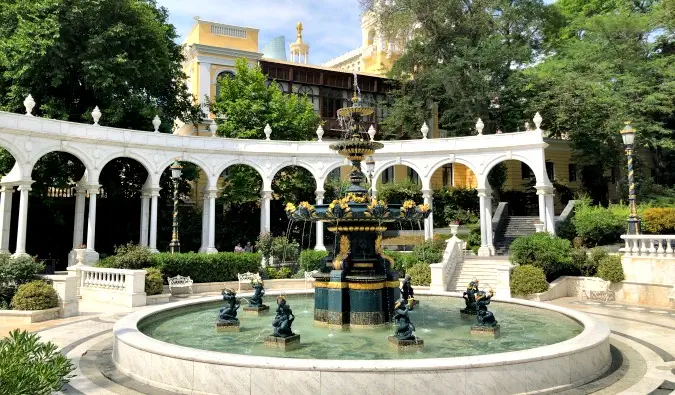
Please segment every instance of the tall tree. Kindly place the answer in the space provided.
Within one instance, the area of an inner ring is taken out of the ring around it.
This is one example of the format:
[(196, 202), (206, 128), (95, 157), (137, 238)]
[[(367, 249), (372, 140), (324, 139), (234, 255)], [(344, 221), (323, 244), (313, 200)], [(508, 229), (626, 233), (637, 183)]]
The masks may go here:
[(429, 103), (438, 102), (440, 127), (457, 136), (470, 134), (478, 117), (484, 120), (486, 133), (493, 133), (498, 129), (515, 130), (525, 120), (521, 119), (522, 106), (516, 94), (518, 68), (533, 62), (541, 47), (547, 19), (547, 7), (539, 0), (405, 0), (386, 2), (365, 0), (365, 7), (376, 14), (381, 23), (381, 31), (396, 40), (407, 40), (404, 54), (394, 64), (390, 76), (398, 81), (398, 89), (394, 89), (384, 126), (390, 134), (402, 130), (396, 137), (409, 137), (429, 115)]

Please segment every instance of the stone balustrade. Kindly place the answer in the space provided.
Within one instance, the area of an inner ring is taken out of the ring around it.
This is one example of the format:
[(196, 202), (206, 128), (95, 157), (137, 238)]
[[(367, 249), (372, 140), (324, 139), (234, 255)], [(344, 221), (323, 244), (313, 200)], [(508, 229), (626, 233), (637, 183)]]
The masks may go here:
[(146, 305), (147, 301), (145, 290), (145, 270), (133, 270), (89, 267), (76, 265), (67, 269), (75, 273), (79, 279), (79, 293), (84, 303), (88, 301), (114, 304), (126, 307), (134, 307)]
[(430, 264), (431, 272), (431, 281), (430, 290), (434, 292), (445, 292), (448, 284), (455, 271), (458, 262), (462, 262), (464, 258), (463, 251), (463, 245), (462, 240), (454, 236), (447, 240), (447, 244), (441, 263)]
[(675, 253), (675, 235), (622, 235), (621, 238), (625, 241), (625, 245), (622, 251), (625, 255), (638, 256), (654, 256), (656, 255), (671, 256)]

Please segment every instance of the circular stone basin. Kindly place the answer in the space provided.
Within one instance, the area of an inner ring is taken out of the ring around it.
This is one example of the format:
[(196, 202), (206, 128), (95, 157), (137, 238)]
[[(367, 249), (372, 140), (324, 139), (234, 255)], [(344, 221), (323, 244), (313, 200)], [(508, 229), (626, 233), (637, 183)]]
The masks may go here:
[(590, 382), (603, 374), (610, 367), (609, 330), (606, 325), (582, 313), (553, 305), (516, 299), (497, 299), (490, 306), (501, 326), (501, 336), (495, 339), (468, 334), (474, 319), (462, 319), (458, 310), (464, 303), (457, 293), (417, 291), (422, 304), (410, 313), (418, 335), (424, 341), (424, 350), (399, 354), (393, 351), (386, 338), (393, 333), (393, 327), (377, 329), (354, 329), (347, 333), (312, 326), (312, 302), (306, 291), (285, 291), (296, 318), (292, 328), (300, 334), (302, 347), (284, 353), (263, 347), (264, 338), (270, 333), (276, 292), (270, 291), (265, 299), (272, 309), (268, 315), (259, 317), (245, 315), (239, 310), (242, 331), (238, 333), (215, 332), (216, 311), (222, 302), (219, 296), (149, 307), (124, 317), (114, 325), (113, 361), (120, 371), (144, 383), (180, 393), (209, 394), (398, 394), (412, 391), (425, 394), (483, 394), (547, 393), (571, 388)]
[(287, 300), (296, 318), (293, 324), (293, 331), (301, 336), (301, 348), (285, 351), (264, 346), (263, 339), (272, 333), (271, 322), (274, 316), (275, 298), (267, 298), (266, 303), (272, 304), (269, 314), (261, 316), (249, 316), (239, 311), (241, 329), (240, 333), (224, 332), (216, 333), (214, 325), (219, 309), (224, 303), (218, 302), (189, 306), (150, 316), (139, 323), (138, 327), (142, 333), (159, 340), (186, 347), (237, 354), (293, 358), (324, 359), (385, 359), (440, 358), (490, 354), (528, 349), (561, 342), (572, 338), (581, 333), (583, 328), (577, 321), (558, 312), (505, 303), (494, 302), (489, 305), (500, 324), (500, 336), (496, 338), (489, 336), (471, 335), (469, 328), (476, 323), (475, 317), (461, 318), (458, 310), (465, 305), (463, 299), (437, 296), (420, 296), (420, 305), (410, 312), (411, 321), (416, 327), (416, 336), (424, 340), (424, 350), (411, 353), (400, 353), (388, 344), (387, 337), (394, 332), (392, 325), (371, 329), (353, 329), (349, 331), (336, 331), (316, 325), (313, 321), (313, 300), (312, 296), (290, 295)]

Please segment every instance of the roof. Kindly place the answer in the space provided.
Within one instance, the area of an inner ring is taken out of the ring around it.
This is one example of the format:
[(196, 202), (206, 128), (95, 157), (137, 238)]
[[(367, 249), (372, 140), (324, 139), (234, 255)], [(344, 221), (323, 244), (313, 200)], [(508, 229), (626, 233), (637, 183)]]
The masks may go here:
[[(354, 74), (354, 72), (337, 68), (315, 65), (298, 63), (294, 62), (284, 61), (276, 59), (270, 59), (264, 58), (260, 60), (271, 63), (276, 63), (290, 66), (303, 67), (310, 68), (318, 70), (337, 72), (341, 73)], [(376, 78), (387, 79), (387, 77), (378, 74), (360, 71), (356, 71), (357, 75), (372, 77)]]

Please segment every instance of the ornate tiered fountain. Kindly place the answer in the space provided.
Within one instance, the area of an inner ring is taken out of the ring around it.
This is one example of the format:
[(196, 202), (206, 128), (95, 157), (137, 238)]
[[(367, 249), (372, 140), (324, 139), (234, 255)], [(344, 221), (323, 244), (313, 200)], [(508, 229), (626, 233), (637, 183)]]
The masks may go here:
[(361, 120), (374, 112), (373, 108), (361, 105), (355, 77), (352, 106), (339, 109), (338, 114), (343, 130), (343, 135), (340, 141), (330, 145), (331, 149), (348, 158), (352, 165), (349, 177), (351, 183), (345, 196), (330, 203), (313, 206), (307, 202), (300, 203), (297, 207), (291, 203), (287, 204), (286, 211), (290, 219), (304, 221), (319, 221), (328, 223), (328, 230), (336, 234), (337, 248), (328, 258), (324, 269), (314, 275), (315, 287), (314, 321), (333, 327), (370, 327), (392, 322), (394, 305), (400, 296), (398, 275), (392, 269), (392, 260), (383, 255), (381, 243), (382, 233), (386, 228), (386, 223), (419, 221), (431, 214), (427, 205), (417, 205), (412, 201), (407, 201), (400, 205), (389, 205), (384, 201), (371, 198), (368, 191), (363, 185), (365, 177), (361, 169), (361, 161), (384, 146), (366, 133)]

